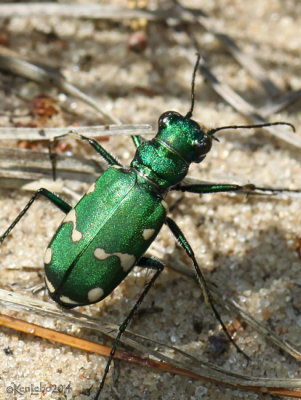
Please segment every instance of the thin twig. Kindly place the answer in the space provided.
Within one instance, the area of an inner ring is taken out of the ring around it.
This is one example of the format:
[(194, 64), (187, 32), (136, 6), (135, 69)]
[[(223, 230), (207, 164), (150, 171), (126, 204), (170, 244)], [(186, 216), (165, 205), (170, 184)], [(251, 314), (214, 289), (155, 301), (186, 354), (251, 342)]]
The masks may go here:
[(0, 127), (1, 140), (29, 140), (27, 141), (36, 140), (43, 140), (47, 141), (53, 138), (67, 133), (73, 131), (91, 138), (107, 136), (122, 135), (130, 136), (135, 135), (153, 135), (155, 132), (150, 124), (123, 124), (121, 125), (106, 125), (84, 126), (75, 127), (73, 126), (68, 126), (52, 128), (42, 128), (20, 127)]
[(159, 11), (161, 12), (139, 9), (122, 8), (108, 4), (79, 4), (75, 3), (69, 4), (58, 4), (51, 2), (24, 3), (15, 4), (13, 3), (0, 5), (0, 18), (23, 17), (52, 17), (75, 18), (103, 19), (118, 20), (141, 18), (149, 20), (156, 20), (165, 18), (168, 16), (168, 12)]

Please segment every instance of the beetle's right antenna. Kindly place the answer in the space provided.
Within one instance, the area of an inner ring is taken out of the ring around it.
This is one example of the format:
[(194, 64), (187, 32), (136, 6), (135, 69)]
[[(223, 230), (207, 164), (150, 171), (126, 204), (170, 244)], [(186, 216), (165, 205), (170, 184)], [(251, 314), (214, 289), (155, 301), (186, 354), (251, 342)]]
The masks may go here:
[(279, 125), (285, 125), (291, 127), (294, 133), (296, 131), (294, 125), (290, 123), (286, 122), (279, 121), (279, 122), (264, 123), (260, 124), (250, 125), (231, 125), (217, 128), (211, 129), (207, 131), (207, 135), (210, 135), (214, 137), (213, 135), (218, 131), (222, 130), (235, 129), (242, 129), (259, 128), (272, 126)]
[(192, 78), (191, 95), (191, 105), (190, 109), (186, 115), (185, 118), (191, 118), (193, 111), (194, 107), (195, 93), (195, 82), (196, 74), (200, 61), (200, 55), (201, 54), (197, 53), (197, 58), (194, 69)]

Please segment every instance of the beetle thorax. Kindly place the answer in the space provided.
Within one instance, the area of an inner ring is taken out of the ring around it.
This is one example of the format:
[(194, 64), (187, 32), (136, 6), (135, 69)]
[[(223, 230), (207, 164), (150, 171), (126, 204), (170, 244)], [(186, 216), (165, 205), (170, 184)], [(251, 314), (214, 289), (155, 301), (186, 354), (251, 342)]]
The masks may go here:
[(165, 192), (170, 187), (178, 183), (186, 176), (189, 165), (182, 157), (166, 144), (156, 138), (152, 140), (141, 144), (138, 148), (134, 158), (131, 164), (131, 167), (135, 168), (138, 172), (153, 182), (157, 186), (161, 192)]
[(187, 174), (190, 163), (202, 161), (207, 153), (211, 148), (212, 139), (205, 132), (200, 125), (188, 116), (183, 116), (176, 112), (169, 111), (162, 114), (159, 119), (158, 133), (154, 139), (150, 141), (142, 143), (138, 148), (131, 166), (150, 180), (163, 192), (180, 182)]

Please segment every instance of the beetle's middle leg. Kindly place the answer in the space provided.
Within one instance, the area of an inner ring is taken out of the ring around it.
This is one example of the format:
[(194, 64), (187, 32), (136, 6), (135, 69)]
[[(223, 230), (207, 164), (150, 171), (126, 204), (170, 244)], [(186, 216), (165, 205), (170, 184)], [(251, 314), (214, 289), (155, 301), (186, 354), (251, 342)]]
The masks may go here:
[(12, 230), (17, 224), (25, 214), (37, 198), (38, 196), (43, 195), (49, 200), (58, 208), (66, 214), (73, 208), (70, 205), (60, 198), (53, 193), (44, 188), (40, 188), (34, 193), (29, 201), (23, 209), (19, 214), (0, 238), (0, 246), (2, 243)]

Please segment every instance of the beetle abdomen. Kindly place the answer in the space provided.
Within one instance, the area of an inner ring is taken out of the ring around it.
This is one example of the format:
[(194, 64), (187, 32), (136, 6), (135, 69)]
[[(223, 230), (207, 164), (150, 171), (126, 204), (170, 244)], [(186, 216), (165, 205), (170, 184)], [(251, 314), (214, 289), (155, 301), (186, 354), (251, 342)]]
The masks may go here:
[[(60, 304), (66, 307), (73, 307), (97, 302), (108, 295), (125, 277), (147, 249), (158, 233), (165, 219), (166, 212), (161, 203), (162, 199), (150, 191), (146, 191), (144, 185), (137, 185), (136, 171), (119, 169), (111, 167), (101, 176), (80, 201), (66, 216), (47, 249), (45, 257), (45, 281), (51, 296)], [(86, 213), (90, 215), (89, 220)]]

